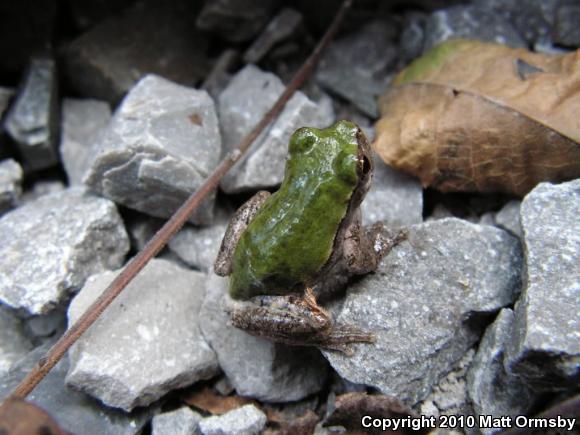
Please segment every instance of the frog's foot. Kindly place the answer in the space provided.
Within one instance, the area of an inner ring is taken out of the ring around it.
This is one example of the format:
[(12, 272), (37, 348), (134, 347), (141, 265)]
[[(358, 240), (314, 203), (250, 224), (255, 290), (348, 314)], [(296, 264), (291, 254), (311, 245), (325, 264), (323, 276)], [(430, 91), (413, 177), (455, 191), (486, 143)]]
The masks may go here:
[(401, 229), (393, 231), (385, 228), (383, 223), (379, 221), (380, 222), (375, 222), (367, 232), (367, 237), (371, 242), (374, 250), (380, 258), (388, 254), (396, 246), (408, 238), (408, 233), (407, 229)]
[(295, 296), (270, 296), (258, 298), (259, 304), (247, 305), (233, 309), (230, 314), (234, 326), (256, 336), (291, 345), (314, 346), (321, 348), (340, 351), (348, 355), (353, 355), (349, 344), (361, 342), (374, 342), (374, 336), (359, 329), (348, 325), (334, 325), (329, 314), (321, 307), (317, 303), (311, 290), (307, 290), (303, 299)]

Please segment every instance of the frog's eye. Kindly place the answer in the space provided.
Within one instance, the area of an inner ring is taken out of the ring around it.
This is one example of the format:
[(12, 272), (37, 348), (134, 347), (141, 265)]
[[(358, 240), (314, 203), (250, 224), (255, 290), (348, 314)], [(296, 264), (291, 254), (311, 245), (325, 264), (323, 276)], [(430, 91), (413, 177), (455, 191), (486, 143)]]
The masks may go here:
[(316, 137), (314, 133), (311, 128), (304, 127), (297, 130), (292, 136), (290, 140), (289, 147), (290, 153), (302, 153), (306, 151), (312, 147), (316, 141)]
[(349, 184), (355, 185), (357, 182), (357, 158), (351, 153), (341, 151), (337, 156), (334, 162), (333, 166), (337, 177), (341, 179)]

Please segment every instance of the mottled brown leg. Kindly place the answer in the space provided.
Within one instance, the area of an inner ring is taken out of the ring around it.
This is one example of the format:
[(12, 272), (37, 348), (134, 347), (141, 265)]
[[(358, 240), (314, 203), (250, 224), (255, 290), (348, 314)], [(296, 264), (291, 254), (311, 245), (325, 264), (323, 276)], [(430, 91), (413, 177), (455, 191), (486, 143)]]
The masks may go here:
[(290, 345), (313, 346), (321, 348), (340, 351), (348, 355), (353, 355), (349, 344), (361, 342), (374, 342), (374, 336), (353, 326), (333, 324), (330, 315), (321, 307), (317, 304), (312, 290), (308, 288), (303, 298), (292, 296), (272, 296), (260, 298), (260, 305), (248, 306), (234, 309), (230, 314), (234, 326), (254, 335)]

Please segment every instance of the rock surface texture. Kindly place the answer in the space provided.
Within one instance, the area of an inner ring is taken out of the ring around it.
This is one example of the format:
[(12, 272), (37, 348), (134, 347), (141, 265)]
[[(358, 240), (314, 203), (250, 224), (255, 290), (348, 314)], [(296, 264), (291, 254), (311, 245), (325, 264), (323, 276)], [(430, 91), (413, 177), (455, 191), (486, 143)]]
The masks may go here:
[(205, 435), (227, 435), (231, 434), (240, 435), (245, 435), (258, 434), (265, 427), (267, 420), (267, 416), (253, 405), (246, 405), (219, 416), (214, 416), (203, 419), (200, 423), (201, 432)]
[(22, 183), (23, 172), (21, 166), (15, 161), (11, 159), (8, 159), (0, 161), (0, 216), (17, 205), (22, 192), (21, 182)]
[(169, 2), (158, 0), (140, 1), (118, 14), (112, 16), (96, 25), (73, 41), (65, 50), (64, 62), (67, 75), (73, 87), (83, 96), (107, 101), (114, 105), (145, 75), (150, 73), (157, 74), (184, 85), (192, 86), (203, 77), (209, 68), (209, 63), (204, 54), (207, 47), (207, 39), (199, 32), (195, 31), (195, 20), (197, 4), (186, 0), (176, 0)]
[(199, 29), (216, 33), (228, 40), (234, 42), (242, 42), (250, 39), (259, 33), (262, 28), (266, 25), (271, 14), (279, 2), (276, 0), (251, 0), (247, 1), (231, 0), (207, 0), (196, 21), (196, 25)]
[(0, 305), (0, 376), (5, 375), (13, 364), (25, 356), (32, 348), (32, 343), (25, 333), (22, 322), (12, 313), (7, 309)]
[(216, 259), (227, 225), (227, 221), (213, 226), (203, 228), (191, 226), (187, 226), (181, 229), (169, 243), (169, 249), (179, 257), (183, 262), (192, 267), (205, 271), (211, 270)]
[(521, 252), (518, 240), (502, 230), (450, 218), (412, 226), (408, 230), (408, 239), (395, 247), (381, 262), (376, 272), (366, 276), (349, 287), (344, 302), (333, 309), (336, 321), (351, 324), (376, 335), (376, 343), (356, 346), (354, 356), (348, 357), (334, 352), (322, 351), (326, 357), (341, 376), (353, 382), (372, 386), (409, 404), (413, 404), (426, 397), (428, 393), (478, 339), (487, 316), (515, 300), (520, 287)]
[[(279, 117), (253, 144), (246, 157), (225, 176), (220, 185), (225, 192), (230, 193), (274, 187), (280, 184), (283, 178), (289, 139), (296, 129), (306, 125), (319, 128), (326, 127), (334, 121), (334, 114), (331, 107), (312, 102), (302, 92), (297, 92), (289, 101)], [(284, 86), (279, 78), (252, 65), (248, 65), (237, 74), (218, 98), (218, 108), (225, 151), (231, 151), (246, 134), (255, 126), (284, 90)]]
[(434, 12), (428, 19), (426, 25), (426, 33), (424, 49), (425, 51), (440, 43), (450, 39), (459, 38), (477, 39), (483, 41), (504, 44), (514, 48), (521, 47), (526, 47), (526, 41), (522, 38), (508, 19), (483, 7), (468, 5), (458, 5), (446, 9)]
[(379, 114), (376, 99), (386, 88), (390, 79), (389, 74), (396, 60), (397, 48), (388, 41), (392, 38), (393, 24), (385, 21), (374, 21), (353, 34), (337, 40), (329, 48), (321, 60), (316, 76), (317, 82), (327, 89), (352, 103), (361, 111), (372, 118), (377, 118)]
[(28, 169), (34, 170), (44, 169), (55, 165), (58, 161), (57, 141), (58, 137), (58, 112), (56, 67), (54, 60), (47, 58), (38, 58), (32, 60), (19, 93), (16, 98), (6, 117), (4, 127), (16, 144), (19, 152)]
[[(218, 163), (221, 150), (221, 140), (213, 101), (206, 92), (184, 87), (154, 75), (148, 75), (133, 88), (115, 114), (108, 128), (96, 149), (96, 155), (84, 181), (93, 190), (119, 203), (152, 216), (167, 218), (197, 189)], [(212, 217), (214, 196), (210, 196), (192, 217), (192, 222), (200, 224), (209, 223)]]
[(60, 149), (61, 158), (68, 177), (69, 184), (74, 185), (81, 184), (86, 171), (95, 155), (94, 145), (103, 133), (111, 118), (111, 110), (108, 103), (96, 100), (84, 100), (67, 98), (63, 100), (62, 113), (62, 127)]
[[(475, 412), (478, 416), (486, 415), (495, 417), (525, 415), (533, 405), (534, 395), (530, 388), (523, 383), (520, 378), (506, 371), (504, 365), (504, 358), (512, 331), (514, 316), (511, 309), (503, 309), (494, 322), (487, 330), (480, 344), (476, 355), (468, 373), (468, 388), (469, 396)], [(498, 429), (481, 429), (484, 434), (493, 433)]]
[(155, 416), (152, 421), (152, 435), (196, 435), (201, 434), (199, 427), (199, 423), (203, 417), (186, 406), (185, 406), (174, 411), (168, 412)]
[(105, 270), (120, 267), (129, 248), (128, 236), (115, 206), (111, 201), (88, 194), (81, 188), (71, 188), (60, 192), (42, 196), (4, 215), (0, 221), (0, 257), (2, 261), (0, 267), (0, 301), (15, 308), (23, 308), (34, 314), (46, 313), (80, 288), (88, 276)]
[[(106, 407), (82, 393), (65, 386), (65, 377), (68, 367), (68, 362), (65, 357), (61, 362), (54, 367), (37, 387), (30, 394), (27, 399), (47, 411), (59, 424), (62, 428), (72, 433), (81, 433), (85, 435), (130, 435), (139, 434), (150, 418), (152, 414), (156, 412), (156, 407), (128, 413)], [(20, 361), (5, 375), (0, 377), (0, 401), (4, 399), (30, 371), (39, 360), (48, 351), (49, 347), (45, 345), (32, 350), (24, 359)]]
[(423, 200), (423, 192), (420, 182), (415, 178), (391, 168), (383, 163), (378, 156), (374, 156), (375, 170), (371, 187), (364, 200), (361, 207), (364, 225), (371, 225), (375, 222), (382, 221), (389, 227), (399, 227), (422, 222)]
[(274, 402), (299, 400), (321, 389), (327, 377), (327, 364), (315, 349), (277, 345), (270, 341), (252, 336), (228, 324), (229, 318), (224, 308), (227, 296), (228, 280), (211, 273), (206, 286), (206, 295), (200, 315), (203, 334), (217, 354), (220, 366), (239, 395), (252, 397), (260, 400)]
[[(67, 376), (67, 383), (99, 399), (107, 405), (128, 411), (136, 407), (149, 405), (171, 390), (189, 385), (201, 379), (207, 379), (217, 374), (218, 368), (215, 354), (205, 341), (200, 331), (198, 321), (204, 290), (205, 274), (184, 269), (165, 260), (152, 260), (81, 339), (74, 345), (69, 354), (71, 366)], [(108, 272), (91, 277), (69, 306), (69, 325), (77, 320), (84, 311), (102, 292), (119, 272)]]
[(522, 295), (515, 308), (514, 328), (508, 349), (508, 364), (510, 369), (538, 390), (564, 390), (577, 387), (580, 382), (580, 279), (580, 234), (578, 220), (580, 213), (580, 179), (558, 185), (541, 183), (524, 198), (521, 207), (521, 218), (526, 265), (524, 279), (525, 286)]

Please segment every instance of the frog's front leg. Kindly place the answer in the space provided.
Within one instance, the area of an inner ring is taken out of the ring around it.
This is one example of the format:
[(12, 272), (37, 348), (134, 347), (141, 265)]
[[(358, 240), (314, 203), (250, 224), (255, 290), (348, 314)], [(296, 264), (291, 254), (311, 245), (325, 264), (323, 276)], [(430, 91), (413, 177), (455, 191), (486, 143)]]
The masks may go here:
[(232, 272), (232, 258), (236, 247), (240, 238), (244, 231), (260, 209), (266, 200), (271, 194), (267, 191), (259, 191), (241, 206), (232, 217), (225, 232), (217, 257), (214, 264), (214, 270), (217, 275), (222, 276), (229, 276)]
[(359, 275), (368, 273), (374, 271), (382, 257), (389, 253), (392, 248), (407, 238), (406, 230), (388, 231), (381, 222), (377, 222), (368, 230), (362, 227), (360, 212), (353, 219), (351, 223), (346, 230), (343, 255), (344, 255), (346, 266), (351, 274)]
[(234, 326), (256, 336), (291, 345), (314, 346), (326, 349), (339, 351), (351, 356), (353, 352), (348, 344), (362, 342), (374, 342), (374, 336), (357, 328), (347, 325), (338, 325), (333, 323), (329, 314), (321, 307), (317, 303), (311, 291), (307, 291), (305, 296), (301, 298), (296, 296), (261, 296), (254, 299), (255, 304), (245, 305), (231, 309), (230, 314)]

